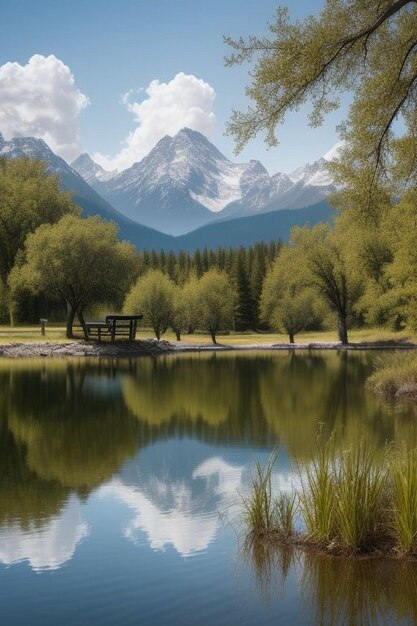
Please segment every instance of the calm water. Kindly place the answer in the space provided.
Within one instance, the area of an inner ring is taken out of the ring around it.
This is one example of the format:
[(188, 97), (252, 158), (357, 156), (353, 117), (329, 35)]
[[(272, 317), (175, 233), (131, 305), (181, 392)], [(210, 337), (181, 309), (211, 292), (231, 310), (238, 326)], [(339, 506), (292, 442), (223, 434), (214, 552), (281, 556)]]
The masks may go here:
[(412, 406), (384, 404), (363, 387), (376, 354), (282, 353), (180, 355), (154, 360), (89, 361), (50, 360), (0, 361), (0, 600), (2, 624), (40, 626), (195, 624), (353, 625), (417, 624), (417, 565), (383, 560), (343, 560), (282, 552), (245, 551), (239, 539), (239, 492), (246, 492), (254, 456), (264, 459), (279, 440), (281, 448), (273, 481), (289, 491), (298, 480), (297, 466), (310, 460), (319, 424), (341, 446), (353, 445), (365, 437), (382, 453), (386, 441), (416, 441), (417, 412)]

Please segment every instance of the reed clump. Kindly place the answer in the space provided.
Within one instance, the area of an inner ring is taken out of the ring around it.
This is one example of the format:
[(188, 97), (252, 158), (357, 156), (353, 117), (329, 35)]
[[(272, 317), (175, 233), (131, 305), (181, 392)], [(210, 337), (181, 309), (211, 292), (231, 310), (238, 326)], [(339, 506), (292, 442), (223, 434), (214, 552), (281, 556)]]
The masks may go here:
[(255, 469), (250, 488), (249, 496), (242, 496), (243, 510), (243, 515), (246, 526), (250, 528), (253, 535), (260, 536), (272, 533), (287, 541), (294, 533), (294, 523), (297, 506), (297, 495), (280, 492), (274, 496), (272, 486), (272, 470), (277, 457), (277, 451), (274, 451), (263, 466), (257, 459), (255, 463)]
[(391, 398), (409, 398), (417, 401), (417, 355), (414, 351), (400, 354), (396, 353), (377, 359), (374, 373), (368, 378), (367, 383), (368, 387), (378, 394)]
[[(256, 476), (252, 483), (250, 495), (243, 499), (246, 523), (251, 534), (292, 543), (312, 546), (338, 553), (362, 553), (375, 552), (417, 556), (417, 450), (407, 451), (404, 447), (396, 450), (388, 449), (382, 459), (376, 456), (371, 447), (365, 442), (354, 449), (336, 453), (331, 445), (320, 446), (315, 457), (306, 467), (299, 467), (301, 487), (290, 493), (274, 493), (272, 486), (273, 470), (276, 454), (263, 466), (257, 463)], [(295, 526), (298, 519), (302, 530), (296, 531)]]

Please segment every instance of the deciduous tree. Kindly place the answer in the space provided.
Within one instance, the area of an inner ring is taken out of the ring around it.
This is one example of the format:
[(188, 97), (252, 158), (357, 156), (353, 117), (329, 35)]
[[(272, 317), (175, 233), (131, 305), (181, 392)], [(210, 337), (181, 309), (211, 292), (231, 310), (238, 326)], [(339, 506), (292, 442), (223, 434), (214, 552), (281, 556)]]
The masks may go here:
[(137, 271), (137, 257), (135, 249), (131, 244), (117, 241), (117, 225), (95, 217), (85, 219), (72, 215), (67, 215), (55, 224), (44, 224), (28, 236), (24, 248), (24, 263), (12, 270), (9, 281), (13, 291), (23, 287), (31, 289), (34, 293), (46, 293), (62, 299), (67, 305), (67, 337), (72, 339), (74, 318), (78, 315), (80, 322), (84, 327), (83, 313), (86, 307), (94, 303), (112, 304), (120, 306), (127, 290), (135, 279)]
[[(46, 223), (56, 223), (63, 215), (68, 214), (78, 215), (81, 210), (73, 204), (70, 193), (63, 192), (59, 189), (57, 177), (46, 172), (46, 165), (42, 162), (27, 158), (12, 159), (0, 158), (0, 278), (6, 286), (9, 275), (15, 264), (18, 252), (22, 250), (27, 235), (32, 232), (40, 225)], [(13, 323), (12, 305), (10, 301), (11, 322)]]
[(174, 310), (175, 285), (171, 279), (160, 270), (149, 270), (145, 275), (139, 278), (128, 294), (125, 301), (124, 309), (127, 313), (138, 312), (144, 315), (144, 321), (152, 326), (156, 337), (159, 340), (162, 335), (172, 323)]
[(234, 311), (236, 300), (236, 293), (226, 272), (212, 268), (205, 273), (200, 279), (198, 289), (198, 303), (200, 323), (203, 328), (209, 331), (211, 337), (214, 344), (217, 344), (216, 335), (219, 330), (232, 328)]

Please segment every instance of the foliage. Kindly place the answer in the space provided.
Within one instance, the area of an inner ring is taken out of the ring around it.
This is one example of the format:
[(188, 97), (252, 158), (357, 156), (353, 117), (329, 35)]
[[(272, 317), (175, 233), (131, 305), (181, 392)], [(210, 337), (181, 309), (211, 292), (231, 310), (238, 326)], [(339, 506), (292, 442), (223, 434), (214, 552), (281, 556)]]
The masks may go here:
[(353, 98), (348, 121), (341, 136), (349, 142), (343, 160), (349, 164), (359, 157), (374, 170), (386, 162), (394, 120), (401, 113), (410, 129), (415, 130), (417, 121), (415, 114), (417, 99), (415, 86), (417, 78), (417, 9), (413, 0), (369, 0), (327, 0), (318, 16), (309, 16), (303, 21), (291, 22), (286, 8), (278, 8), (275, 20), (270, 26), (271, 37), (251, 37), (246, 41), (241, 38), (236, 42), (226, 37), (226, 41), (235, 51), (226, 61), (228, 65), (253, 61), (252, 82), (246, 92), (253, 103), (245, 114), (234, 110), (228, 130), (236, 137), (238, 151), (261, 130), (268, 130), (267, 140), (270, 145), (276, 145), (275, 130), (290, 111), (298, 110), (301, 105), (311, 101), (312, 109), (309, 118), (312, 126), (320, 125), (325, 115), (338, 107), (340, 93), (353, 90)]
[(75, 315), (79, 315), (81, 324), (83, 321), (83, 312), (88, 305), (94, 303), (121, 304), (124, 294), (134, 279), (137, 269), (136, 254), (132, 244), (118, 242), (116, 225), (94, 217), (85, 219), (72, 215), (66, 215), (57, 223), (52, 225), (44, 224), (26, 238), (24, 253), (24, 262), (12, 271), (9, 281), (13, 294), (23, 288), (27, 288), (36, 293), (47, 293), (65, 301), (68, 310), (67, 327), (67, 336), (72, 338), (72, 328)]
[(77, 215), (81, 211), (71, 202), (71, 194), (63, 192), (59, 189), (57, 177), (47, 173), (45, 163), (27, 158), (10, 159), (0, 158), (0, 278), (5, 286), (7, 286), (8, 277), (16, 262), (17, 256), (23, 248), (26, 237), (40, 225), (46, 223), (55, 223), (65, 214)]
[(124, 304), (124, 309), (126, 313), (134, 311), (142, 313), (146, 322), (151, 325), (158, 340), (171, 324), (173, 319), (174, 309), (175, 285), (170, 278), (159, 270), (150, 270), (143, 276), (139, 277), (136, 283), (128, 294)]
[(298, 264), (297, 251), (289, 247), (283, 247), (275, 260), (264, 281), (261, 296), (260, 308), (262, 319), (275, 329), (288, 333), (290, 342), (294, 343), (294, 336), (316, 321), (317, 299), (314, 295), (314, 291), (308, 286)]
[(236, 293), (226, 272), (212, 268), (205, 273), (200, 279), (197, 292), (198, 294), (198, 308), (200, 323), (203, 329), (209, 330), (213, 343), (216, 343), (216, 335), (219, 330), (230, 328), (233, 322), (233, 318), (236, 299)]
[(0, 158), (0, 275), (4, 282), (15, 263), (17, 252), (22, 249), (26, 236), (43, 223), (56, 223), (65, 213), (78, 214), (80, 210), (71, 202), (71, 194), (63, 192), (59, 189), (57, 177), (47, 174), (45, 163), (28, 158), (14, 159)]
[(361, 278), (349, 264), (345, 254), (345, 243), (343, 237), (337, 232), (333, 232), (329, 224), (319, 224), (312, 229), (297, 227), (292, 232), (290, 245), (294, 248), (294, 255), (298, 256), (300, 271), (304, 273), (305, 284), (314, 288), (317, 294), (337, 316), (339, 337), (342, 344), (348, 344), (348, 325), (353, 306), (359, 296), (361, 288)]

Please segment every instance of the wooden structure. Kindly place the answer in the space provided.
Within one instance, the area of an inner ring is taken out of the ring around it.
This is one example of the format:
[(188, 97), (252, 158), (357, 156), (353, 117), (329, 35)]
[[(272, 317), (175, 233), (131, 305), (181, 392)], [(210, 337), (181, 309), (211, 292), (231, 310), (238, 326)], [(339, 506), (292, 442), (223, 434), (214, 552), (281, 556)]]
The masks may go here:
[(85, 324), (87, 332), (89, 338), (96, 338), (100, 341), (103, 336), (110, 336), (112, 342), (118, 337), (126, 337), (133, 341), (136, 337), (137, 325), (139, 320), (143, 319), (143, 315), (107, 315), (104, 321), (98, 321), (86, 322)]

